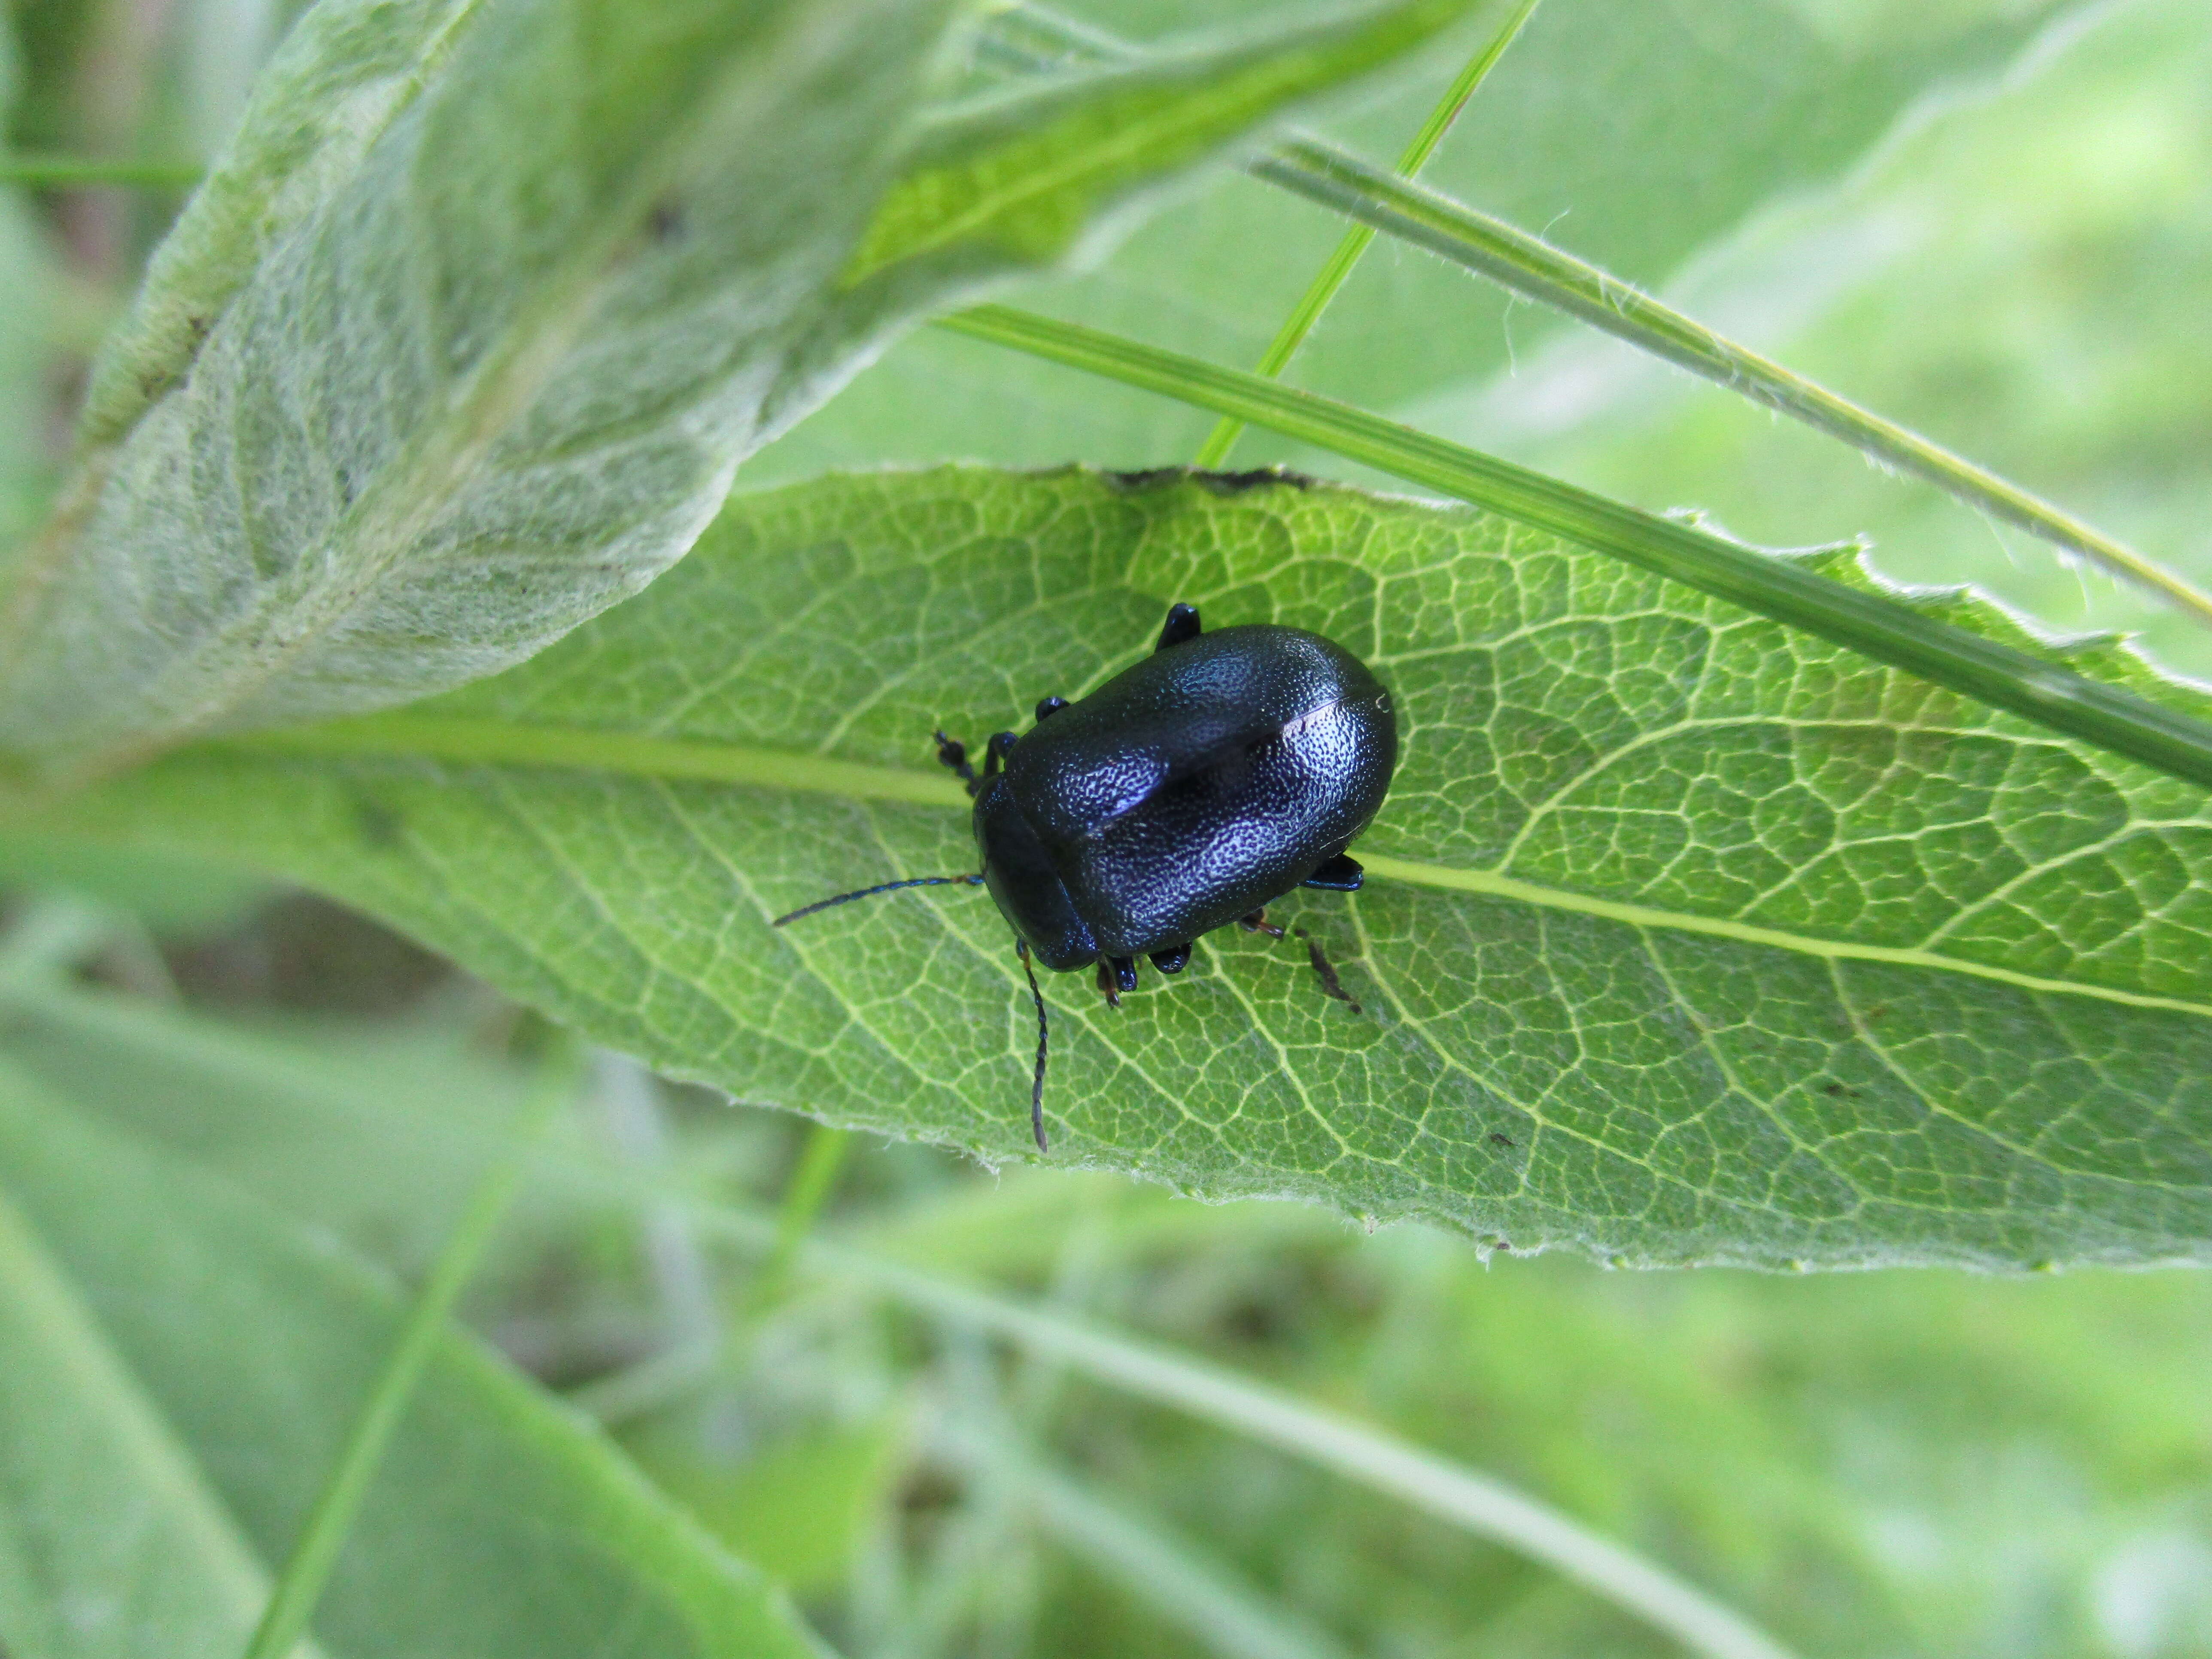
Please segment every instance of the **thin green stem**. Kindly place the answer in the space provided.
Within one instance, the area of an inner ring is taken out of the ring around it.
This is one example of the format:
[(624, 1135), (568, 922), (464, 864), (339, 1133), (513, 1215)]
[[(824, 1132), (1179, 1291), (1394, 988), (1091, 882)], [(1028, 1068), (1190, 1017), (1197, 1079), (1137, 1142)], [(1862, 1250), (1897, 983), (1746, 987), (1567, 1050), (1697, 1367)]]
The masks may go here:
[(1349, 1659), (1342, 1648), (1320, 1630), (1243, 1581), (1194, 1540), (1170, 1533), (1154, 1519), (1141, 1519), (1095, 1492), (1082, 1481), (1010, 1443), (1004, 1433), (954, 1420), (938, 1430), (931, 1443), (972, 1469), (990, 1473), (1014, 1487), (1042, 1526), (1073, 1555), (1181, 1628), (1194, 1640), (1224, 1659)]
[(811, 1126), (798, 1164), (788, 1182), (778, 1211), (775, 1245), (754, 1277), (747, 1300), (756, 1316), (781, 1299), (799, 1254), (831, 1194), (852, 1143), (852, 1133), (816, 1122)]
[[(1372, 226), (1357, 222), (1346, 234), (1294, 307), (1255, 368), (1255, 373), (1270, 379), (1279, 377), (1291, 362), (1377, 233)], [(1504, 27), (1462, 69), (1398, 160), (1395, 173), (1407, 180), (1418, 176), (1474, 92), (1523, 27), (1539, 0), (1522, 0)], [(1226, 416), (1218, 422), (1197, 453), (1193, 465), (1204, 470), (1221, 467), (1244, 429), (1245, 422)]]
[[(989, 1291), (921, 1273), (874, 1255), (817, 1240), (803, 1248), (799, 1262), (805, 1270), (860, 1285), (932, 1317), (994, 1335), (1035, 1358), (1054, 1360), (1098, 1382), (1268, 1444), (1541, 1562), (1711, 1659), (1790, 1659), (1789, 1652), (1737, 1614), (1655, 1563), (1603, 1538), (1532, 1497), (1395, 1436), (1208, 1364), (1090, 1322), (1038, 1310)], [(748, 1249), (772, 1249), (774, 1228), (752, 1218), (703, 1206), (696, 1212), (701, 1226)]]
[(306, 1522), (246, 1653), (246, 1659), (282, 1659), (301, 1640), (347, 1534), (416, 1385), (432, 1358), (453, 1305), (520, 1185), (543, 1130), (574, 1094), (574, 1069), (566, 1046), (547, 1062), (511, 1141), (483, 1176), (400, 1328), (396, 1341)]
[(1255, 174), (1444, 258), (1518, 294), (1564, 313), (1771, 409), (1850, 444), (1871, 458), (1939, 488), (1964, 503), (2080, 556), (2212, 626), (2212, 596), (2144, 556), (1988, 470), (1726, 337), (1630, 284), (1505, 222), (1316, 141), (1296, 140), (1252, 166)]
[(720, 1337), (678, 1344), (568, 1392), (568, 1401), (607, 1425), (647, 1415), (694, 1393), (711, 1375), (738, 1371), (759, 1322), (787, 1294), (793, 1267), (833, 1189), (852, 1142), (851, 1133), (818, 1123), (811, 1127), (798, 1163), (786, 1187), (774, 1224), (774, 1242), (738, 1302), (735, 1319)]
[[(1550, 307), (1858, 448), (1862, 453), (2143, 588), (2202, 623), (2212, 625), (2212, 596), (2139, 552), (1999, 476), (1729, 339), (1625, 282), (1505, 222), (1317, 140), (1300, 137), (1248, 164), (1252, 174), (1370, 228), (1411, 242), (1525, 297)], [(1036, 62), (1041, 47), (1094, 62), (1125, 60), (1139, 53), (1126, 42), (1027, 4), (999, 22), (1016, 36), (1013, 55)]]
[(1251, 422), (1593, 549), (1826, 639), (1933, 683), (2203, 787), (2212, 788), (2212, 726), (2116, 686), (2090, 680), (2044, 659), (1936, 620), (1893, 599), (1825, 578), (1793, 562), (1733, 543), (1685, 523), (1659, 517), (1328, 398), (1112, 335), (995, 305), (941, 319), (939, 325)]
[(205, 169), (199, 162), (143, 159), (88, 157), (34, 154), (0, 155), (0, 183), (47, 188), (100, 185), (173, 191), (191, 189), (203, 178)]

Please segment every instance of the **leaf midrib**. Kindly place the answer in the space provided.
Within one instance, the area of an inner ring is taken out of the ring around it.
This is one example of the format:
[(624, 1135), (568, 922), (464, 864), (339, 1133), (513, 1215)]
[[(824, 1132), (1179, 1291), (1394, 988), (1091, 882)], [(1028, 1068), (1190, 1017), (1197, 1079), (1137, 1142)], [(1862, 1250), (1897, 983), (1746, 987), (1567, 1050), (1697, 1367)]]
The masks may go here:
[[(719, 782), (960, 810), (969, 805), (964, 790), (952, 777), (763, 747), (640, 735), (607, 729), (518, 723), (483, 717), (399, 714), (242, 735), (202, 746), (198, 752), (326, 758), (353, 756), (431, 760), (514, 768), (609, 773), (664, 781)], [(2212, 1004), (2086, 982), (2047, 978), (1920, 948), (1841, 940), (1620, 901), (1522, 880), (1495, 870), (1471, 870), (1362, 850), (1359, 858), (1369, 872), (1382, 878), (1510, 900), (1551, 910), (1589, 915), (1635, 927), (1695, 933), (1830, 960), (1856, 960), (1968, 975), (2039, 994), (2071, 996), (2212, 1018)]]

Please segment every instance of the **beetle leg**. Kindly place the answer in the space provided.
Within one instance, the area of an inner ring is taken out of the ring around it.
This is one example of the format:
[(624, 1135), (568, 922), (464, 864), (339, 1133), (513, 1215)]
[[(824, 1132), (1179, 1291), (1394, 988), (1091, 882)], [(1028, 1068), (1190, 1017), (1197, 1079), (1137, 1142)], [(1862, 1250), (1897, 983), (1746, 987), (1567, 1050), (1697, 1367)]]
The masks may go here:
[(1135, 991), (1138, 981), (1133, 958), (1124, 957), (1100, 957), (1097, 971), (1097, 983), (1110, 1007), (1119, 1009), (1121, 994)]
[(1053, 714), (1069, 706), (1068, 700), (1057, 696), (1049, 696), (1041, 700), (1036, 706), (1035, 717), (1037, 723), (1041, 724)]
[(1199, 636), (1201, 631), (1200, 615), (1196, 608), (1188, 604), (1178, 603), (1170, 607), (1155, 651), (1164, 651)]
[(1238, 924), (1244, 931), (1263, 933), (1271, 938), (1279, 939), (1286, 936), (1284, 929), (1267, 921), (1263, 908), (1241, 918)]
[(1149, 959), (1156, 970), (1164, 975), (1172, 975), (1181, 973), (1191, 958), (1192, 946), (1188, 944), (1182, 944), (1150, 953)]
[(993, 734), (987, 744), (981, 779), (987, 781), (996, 774), (1018, 741), (1017, 734), (1011, 732), (1002, 732)]
[(939, 761), (954, 772), (964, 783), (971, 798), (975, 794), (979, 787), (979, 781), (968, 758), (965, 746), (940, 730), (933, 733)]
[(1304, 928), (1293, 929), (1294, 936), (1306, 944), (1310, 964), (1319, 979), (1325, 995), (1348, 1004), (1355, 1013), (1362, 1012), (1361, 1005), (1345, 990), (1336, 970), (1325, 956), (1319, 944), (1312, 939)]
[(1364, 878), (1364, 869), (1358, 863), (1340, 852), (1319, 866), (1301, 884), (1305, 887), (1340, 891), (1355, 891), (1360, 890)]

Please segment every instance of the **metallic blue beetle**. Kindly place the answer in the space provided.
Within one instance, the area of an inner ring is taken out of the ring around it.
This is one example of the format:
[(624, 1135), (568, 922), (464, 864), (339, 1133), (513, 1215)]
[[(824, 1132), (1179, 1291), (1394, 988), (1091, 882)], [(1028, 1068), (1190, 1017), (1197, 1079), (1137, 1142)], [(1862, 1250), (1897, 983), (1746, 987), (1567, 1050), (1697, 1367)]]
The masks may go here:
[[(1048, 1029), (1030, 957), (1062, 972), (1095, 964), (1109, 1003), (1136, 985), (1135, 957), (1144, 954), (1162, 974), (1181, 972), (1199, 934), (1232, 922), (1282, 937), (1264, 918), (1264, 906), (1301, 885), (1350, 892), (1361, 886), (1362, 869), (1346, 852), (1382, 803), (1395, 765), (1397, 730), (1390, 696), (1362, 664), (1335, 643), (1306, 630), (1273, 625), (1236, 626), (1204, 635), (1194, 607), (1172, 607), (1154, 653), (1078, 702), (1044, 698), (1030, 733), (992, 736), (979, 777), (961, 744), (937, 732), (939, 759), (968, 783), (982, 869), (975, 875), (915, 878), (840, 895), (779, 918), (775, 925), (856, 898), (912, 885), (983, 883), (1013, 928), (1037, 1011), (1040, 1035), (1032, 1088), (1032, 1127), (1041, 1151), (1047, 1145), (1041, 1108)], [(1307, 940), (1310, 958), (1328, 994), (1352, 1003), (1318, 945)]]

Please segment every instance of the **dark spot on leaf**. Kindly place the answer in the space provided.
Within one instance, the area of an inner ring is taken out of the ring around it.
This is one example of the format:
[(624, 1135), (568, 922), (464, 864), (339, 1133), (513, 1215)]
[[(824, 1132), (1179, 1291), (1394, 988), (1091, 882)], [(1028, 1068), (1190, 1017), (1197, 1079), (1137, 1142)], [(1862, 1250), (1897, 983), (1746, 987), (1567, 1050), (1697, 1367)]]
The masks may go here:
[(946, 1513), (960, 1504), (965, 1492), (963, 1485), (950, 1473), (933, 1464), (922, 1464), (911, 1472), (896, 1493), (897, 1507), (910, 1517), (931, 1517)]
[(1183, 465), (1138, 471), (1105, 473), (1103, 477), (1110, 486), (1126, 492), (1133, 493), (1164, 488), (1187, 481), (1197, 483), (1218, 495), (1230, 496), (1279, 485), (1303, 490), (1311, 487), (1316, 481), (1310, 476), (1277, 466), (1233, 472), (1198, 471)]
[(1869, 1022), (1882, 1018), (1888, 1011), (1888, 1006), (1885, 1004), (1878, 1004), (1867, 1010), (1862, 1018)]
[(1821, 1092), (1831, 1097), (1842, 1096), (1844, 1092), (1844, 1088), (1840, 1083), (1831, 1081), (1821, 1085)]
[(1510, 1137), (1498, 1132), (1492, 1132), (1487, 1138), (1493, 1144), (1510, 1148), (1515, 1146), (1516, 1143)]
[(1235, 1340), (1256, 1345), (1279, 1340), (1287, 1326), (1282, 1309), (1270, 1301), (1255, 1296), (1242, 1297), (1221, 1311), (1218, 1322), (1224, 1334)]
[(653, 204), (647, 221), (648, 234), (655, 243), (665, 245), (682, 238), (687, 228), (687, 216), (682, 202), (672, 198), (665, 198)]
[(356, 799), (354, 807), (356, 829), (363, 844), (374, 850), (388, 851), (398, 846), (404, 826), (404, 818), (398, 811), (382, 802), (366, 796)]

